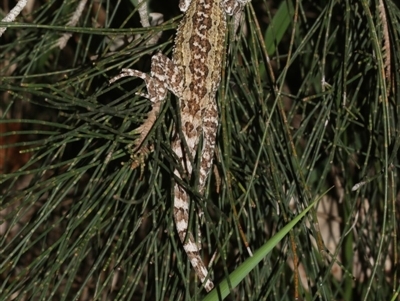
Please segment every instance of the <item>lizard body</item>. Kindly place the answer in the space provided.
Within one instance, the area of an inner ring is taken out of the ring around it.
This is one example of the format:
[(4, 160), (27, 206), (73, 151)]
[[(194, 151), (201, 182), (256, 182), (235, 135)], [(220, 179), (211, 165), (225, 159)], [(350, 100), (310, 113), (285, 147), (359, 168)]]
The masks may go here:
[[(174, 170), (175, 177), (183, 178), (179, 170), (184, 170), (190, 178), (193, 171), (193, 164), (201, 137), (202, 139), (202, 152), (196, 155), (200, 158), (198, 189), (201, 196), (204, 192), (206, 180), (212, 165), (218, 122), (218, 113), (216, 99), (216, 93), (220, 84), (222, 63), (225, 48), (226, 24), (226, 14), (232, 15), (240, 10), (244, 4), (251, 0), (180, 0), (180, 9), (185, 13), (177, 31), (171, 60), (159, 52), (152, 57), (151, 75), (133, 69), (123, 69), (121, 74), (111, 80), (110, 83), (124, 76), (132, 76), (139, 77), (145, 80), (148, 92), (146, 96), (153, 104), (153, 108), (146, 121), (138, 130), (140, 136), (135, 145), (140, 146), (150, 130), (160, 109), (160, 103), (165, 99), (168, 89), (177, 96), (179, 104), (181, 129), (183, 138), (177, 133), (172, 145), (172, 149), (179, 160), (180, 168)], [(193, 267), (207, 291), (211, 290), (214, 286), (208, 275), (207, 269), (199, 253), (199, 248), (188, 228), (190, 198), (183, 187), (176, 183), (174, 187), (174, 219), (179, 237)], [(184, 144), (182, 138), (186, 140)]]

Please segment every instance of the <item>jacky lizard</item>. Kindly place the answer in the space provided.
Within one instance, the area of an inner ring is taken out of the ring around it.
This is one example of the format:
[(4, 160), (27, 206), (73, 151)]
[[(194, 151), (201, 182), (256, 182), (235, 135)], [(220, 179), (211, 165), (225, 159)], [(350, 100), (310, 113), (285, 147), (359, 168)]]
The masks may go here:
[[(198, 189), (200, 196), (204, 194), (206, 180), (211, 168), (218, 125), (218, 112), (216, 100), (216, 93), (220, 83), (222, 62), (225, 49), (226, 23), (226, 14), (232, 15), (240, 11), (249, 0), (180, 0), (180, 9), (184, 14), (177, 31), (172, 59), (168, 58), (159, 52), (152, 57), (151, 68), (151, 75), (133, 69), (123, 69), (119, 75), (110, 80), (111, 83), (125, 76), (132, 76), (142, 78), (146, 83), (148, 94), (143, 95), (153, 103), (153, 108), (144, 124), (138, 130), (140, 137), (134, 144), (139, 148), (155, 121), (160, 108), (160, 104), (165, 98), (168, 90), (175, 94), (179, 100), (180, 120), (182, 128), (183, 138), (178, 135), (172, 144), (172, 149), (179, 159), (180, 169), (186, 171), (190, 178), (193, 170), (193, 164), (200, 139), (202, 137), (202, 152), (198, 154), (200, 158)], [(208, 277), (208, 271), (199, 253), (199, 247), (188, 229), (189, 209), (189, 196), (183, 187), (176, 183), (174, 187), (174, 218), (178, 234), (189, 259), (193, 267), (207, 291), (211, 291), (214, 286), (212, 281)], [(174, 173), (176, 177), (183, 178), (179, 171), (175, 169)], [(184, 137), (185, 143), (181, 142)]]

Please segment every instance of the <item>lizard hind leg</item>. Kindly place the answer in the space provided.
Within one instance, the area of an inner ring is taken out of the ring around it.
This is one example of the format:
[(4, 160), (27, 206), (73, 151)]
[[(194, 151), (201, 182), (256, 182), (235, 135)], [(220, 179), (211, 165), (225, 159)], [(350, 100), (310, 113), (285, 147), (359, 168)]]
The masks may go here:
[[(215, 101), (211, 101), (208, 108), (204, 111), (207, 112), (206, 116), (203, 116), (202, 130), (203, 136), (203, 144), (201, 153), (199, 177), (198, 190), (201, 196), (204, 196), (206, 181), (212, 167), (218, 124), (218, 115), (217, 106)], [(199, 206), (198, 209), (198, 215), (200, 223), (198, 225), (198, 242), (202, 241), (201, 240), (201, 236), (200, 225), (203, 225), (205, 221), (203, 207)]]
[[(148, 112), (147, 117), (143, 123), (134, 131), (140, 134), (139, 138), (134, 141), (133, 146), (133, 151), (139, 153), (134, 157), (139, 157), (139, 159), (134, 159), (131, 168), (134, 169), (141, 164), (139, 162), (143, 160), (142, 155), (146, 155), (150, 151), (145, 147), (141, 146), (156, 121), (160, 111), (162, 103), (166, 97), (168, 90), (171, 85), (171, 80), (179, 81), (182, 78), (179, 75), (179, 71), (169, 59), (161, 53), (157, 53), (152, 57), (151, 64), (151, 75), (138, 70), (124, 68), (119, 75), (112, 78), (109, 82), (111, 84), (123, 77), (137, 77), (142, 79), (146, 82), (147, 93), (135, 93), (150, 100), (152, 104), (152, 109)], [(179, 89), (174, 89), (173, 93), (179, 93)]]
[(203, 145), (202, 149), (200, 162), (199, 181), (198, 188), (201, 195), (203, 195), (205, 190), (206, 181), (209, 174), (212, 166), (217, 133), (218, 127), (218, 116), (217, 105), (214, 99), (209, 103), (208, 107), (204, 110), (206, 113), (203, 117), (202, 129), (203, 137)]
[[(111, 84), (123, 77), (137, 77), (142, 79), (146, 82), (147, 94), (143, 93), (137, 93), (137, 95), (140, 95), (150, 100), (154, 104), (161, 102), (165, 99), (167, 92), (167, 86), (164, 75), (162, 71), (163, 70), (162, 65), (160, 69), (160, 62), (163, 59), (159, 57), (164, 55), (160, 54), (157, 54), (152, 57), (151, 68), (151, 75), (141, 71), (133, 69), (126, 68), (122, 69), (120, 74), (116, 76), (109, 80), (110, 85)], [(161, 69), (161, 74), (159, 73)]]

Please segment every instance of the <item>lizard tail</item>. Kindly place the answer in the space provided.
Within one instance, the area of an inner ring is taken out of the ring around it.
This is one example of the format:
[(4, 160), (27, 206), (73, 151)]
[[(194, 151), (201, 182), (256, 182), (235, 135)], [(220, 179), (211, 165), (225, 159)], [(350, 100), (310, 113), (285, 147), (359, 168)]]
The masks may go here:
[(199, 248), (194, 239), (192, 234), (188, 231), (189, 209), (189, 202), (188, 196), (184, 189), (176, 183), (174, 189), (174, 217), (177, 230), (180, 239), (183, 245), (185, 251), (196, 273), (199, 277), (205, 288), (207, 292), (211, 291), (214, 287), (213, 282), (209, 279), (207, 279), (208, 273), (207, 269), (201, 257), (200, 258)]

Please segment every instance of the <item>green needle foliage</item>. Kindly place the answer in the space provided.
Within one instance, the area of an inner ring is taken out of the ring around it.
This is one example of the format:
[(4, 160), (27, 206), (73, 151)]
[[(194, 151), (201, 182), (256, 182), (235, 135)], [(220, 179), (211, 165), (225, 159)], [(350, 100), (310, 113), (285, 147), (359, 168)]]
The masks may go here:
[[(202, 256), (208, 263), (216, 252), (210, 267), (213, 282), (229, 287), (227, 300), (397, 300), (399, 291), (398, 222), (399, 183), (397, 174), (400, 139), (400, 7), (394, 0), (286, 1), (254, 0), (245, 9), (239, 30), (235, 32), (232, 21), (226, 42), (227, 48), (218, 100), (220, 123), (214, 160), (214, 172), (210, 175), (205, 196), (200, 196), (196, 189), (197, 171), (180, 181), (191, 196), (190, 228), (196, 238), (201, 230)], [(15, 22), (0, 24), (7, 29), (0, 42), (0, 300), (202, 300), (206, 295), (192, 269), (175, 230), (172, 203), (173, 171), (178, 161), (170, 149), (174, 133), (178, 133), (179, 116), (175, 96), (169, 95), (162, 107), (159, 117), (142, 145), (152, 150), (139, 159), (133, 148), (133, 141), (139, 137), (138, 129), (151, 108), (150, 102), (138, 93), (147, 93), (143, 80), (127, 77), (109, 85), (108, 81), (125, 67), (149, 72), (151, 55), (159, 51), (169, 55), (173, 46), (174, 35), (180, 16), (177, 1), (150, 1), (150, 11), (163, 13), (164, 21), (146, 28), (141, 27), (136, 1), (86, 1), (76, 27), (69, 22), (80, 1), (35, 0)], [(296, 226), (290, 223), (290, 233), (279, 242), (269, 240), (315, 201), (320, 200)], [(276, 245), (247, 271), (246, 265), (250, 257), (246, 243), (254, 253), (265, 245)], [(6, 14), (16, 3), (12, 1), (3, 1), (0, 14)], [(72, 34), (63, 50), (58, 47), (58, 40), (66, 33)], [(230, 287), (229, 280), (240, 272), (242, 281)], [(205, 223), (197, 219), (199, 208), (205, 211)], [(212, 292), (207, 298), (222, 300), (222, 295)], [(132, 160), (142, 160), (137, 168), (131, 169)], [(148, 43), (161, 34), (156, 44)]]

